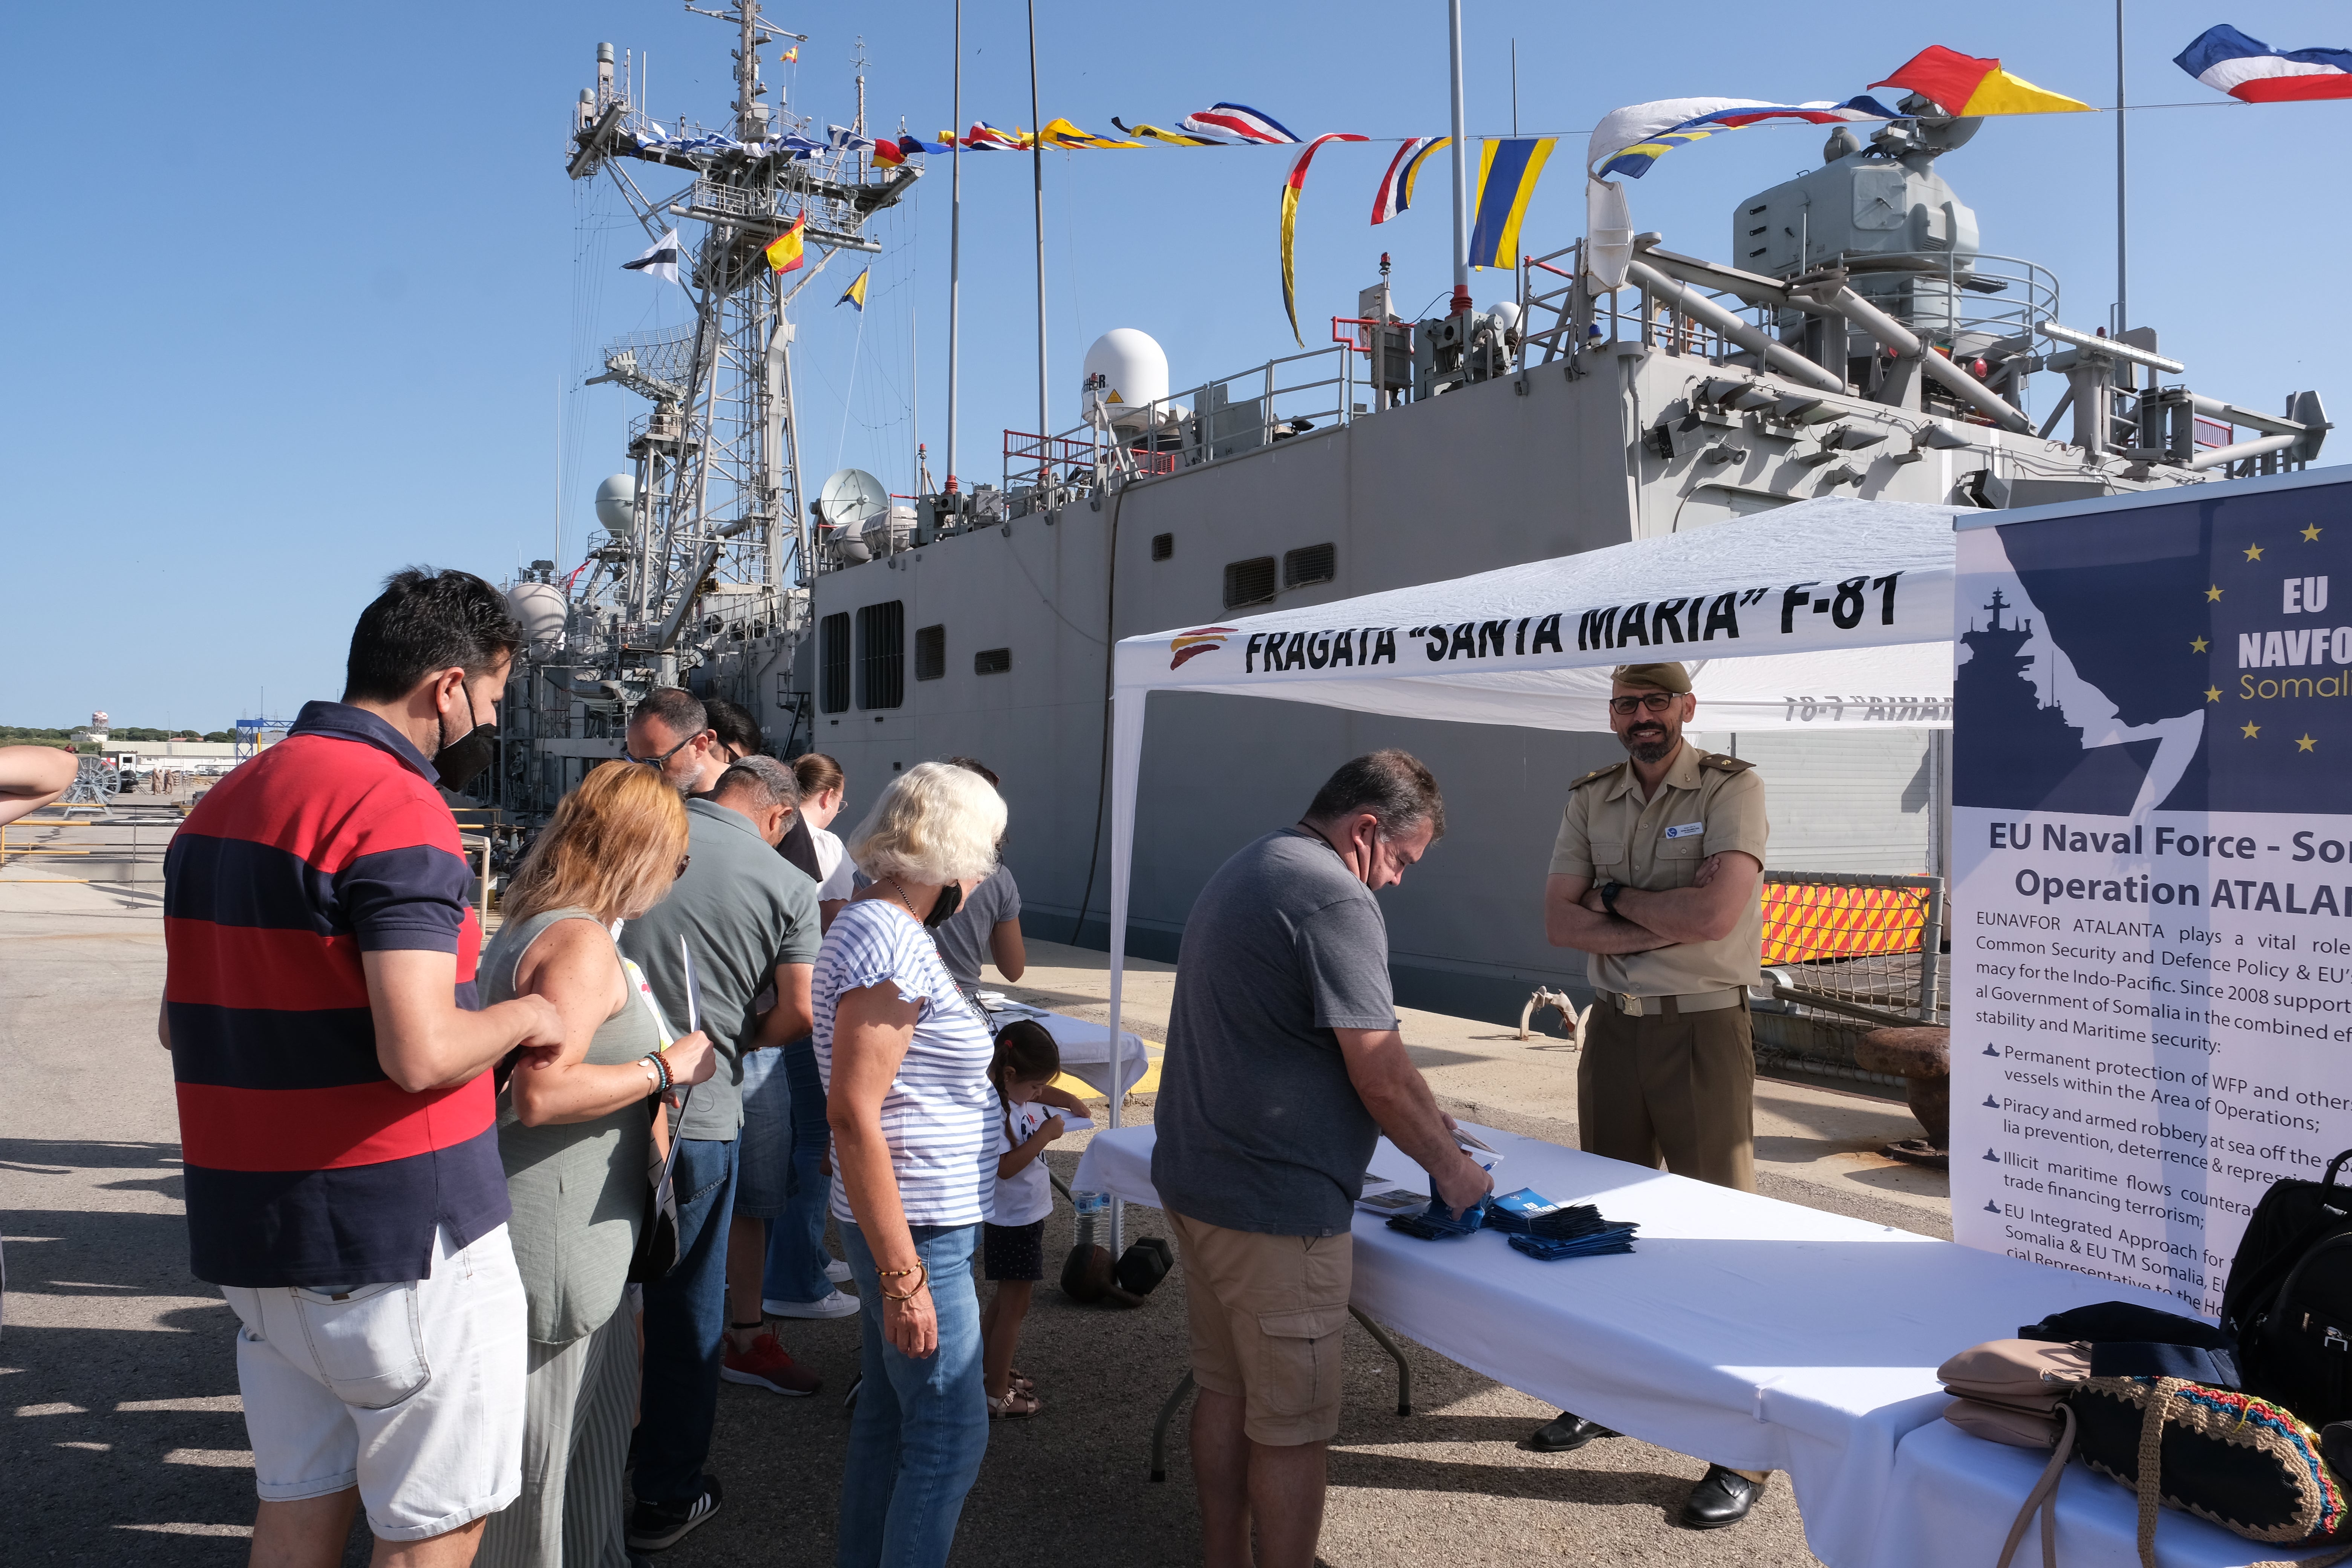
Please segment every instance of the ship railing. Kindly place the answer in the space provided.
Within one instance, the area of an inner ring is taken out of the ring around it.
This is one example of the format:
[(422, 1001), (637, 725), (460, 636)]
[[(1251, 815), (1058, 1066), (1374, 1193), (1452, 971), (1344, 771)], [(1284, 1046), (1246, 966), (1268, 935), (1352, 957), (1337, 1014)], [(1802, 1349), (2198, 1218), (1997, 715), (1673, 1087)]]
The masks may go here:
[[(1838, 255), (1832, 263), (1844, 268), (1853, 290), (1906, 324), (1930, 344), (1970, 367), (1993, 388), (2017, 402), (2025, 377), (2041, 367), (2032, 331), (2036, 322), (2057, 316), (2060, 292), (2054, 274), (2030, 260), (1991, 254), (1925, 251)], [(1704, 358), (1718, 366), (1752, 361), (1749, 353), (1633, 283), (1586, 301), (1580, 296), (1581, 245), (1521, 261), (1519, 299), (1524, 341), (1542, 347), (1542, 363), (1580, 353), (1583, 347), (1627, 343)], [(1783, 342), (1801, 342), (1809, 312), (1752, 303), (1735, 294), (1689, 283), (1688, 288)]]
[[(1104, 442), (1091, 424), (1048, 437), (1007, 429), (1004, 433), (1004, 490), (1017, 507), (1034, 509), (1044, 489), (1046, 500), (1243, 457), (1286, 440), (1345, 425), (1370, 409), (1354, 400), (1364, 384), (1352, 363), (1358, 346), (1346, 340), (1268, 361), (1260, 366), (1132, 407), (1116, 442)], [(1041, 466), (1047, 470), (1045, 486), (1037, 486)]]

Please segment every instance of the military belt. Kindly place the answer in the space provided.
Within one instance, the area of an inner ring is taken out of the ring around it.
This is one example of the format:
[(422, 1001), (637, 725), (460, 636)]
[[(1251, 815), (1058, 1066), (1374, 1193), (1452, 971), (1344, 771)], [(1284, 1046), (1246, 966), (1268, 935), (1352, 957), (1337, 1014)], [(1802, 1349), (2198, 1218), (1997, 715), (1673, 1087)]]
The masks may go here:
[(1717, 1011), (1743, 1005), (1746, 994), (1744, 988), (1733, 987), (1688, 994), (1638, 996), (1601, 990), (1595, 993), (1601, 1003), (1626, 1016), (1675, 1017), (1683, 1015)]

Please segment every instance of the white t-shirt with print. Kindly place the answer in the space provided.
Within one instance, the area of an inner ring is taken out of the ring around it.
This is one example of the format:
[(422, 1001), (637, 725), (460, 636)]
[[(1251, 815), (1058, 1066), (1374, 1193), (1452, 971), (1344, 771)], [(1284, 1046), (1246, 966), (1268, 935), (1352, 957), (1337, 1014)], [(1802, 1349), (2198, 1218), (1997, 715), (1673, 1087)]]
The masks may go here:
[[(1053, 1201), (1050, 1174), (1041, 1153), (1011, 1177), (999, 1177), (993, 1182), (989, 1223), (1006, 1227), (1024, 1226), (1049, 1216)], [(994, 1148), (998, 1158), (1026, 1142), (1048, 1120), (1063, 1113), (1056, 1108), (1034, 1102), (1014, 1102), (1011, 1107), (1009, 1134), (1002, 1099), (993, 1100)]]

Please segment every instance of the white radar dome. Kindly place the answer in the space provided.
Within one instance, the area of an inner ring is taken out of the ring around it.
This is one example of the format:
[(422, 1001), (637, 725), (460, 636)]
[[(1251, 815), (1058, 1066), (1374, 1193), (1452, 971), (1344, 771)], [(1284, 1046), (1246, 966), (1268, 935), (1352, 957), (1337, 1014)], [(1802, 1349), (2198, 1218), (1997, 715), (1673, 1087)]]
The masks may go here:
[(626, 534), (632, 526), (635, 497), (635, 483), (633, 474), (616, 473), (602, 481), (595, 491), (594, 509), (599, 521), (611, 533)]
[(544, 652), (559, 645), (565, 630), (568, 606), (563, 590), (550, 583), (525, 582), (517, 584), (507, 594), (510, 610), (520, 624), (530, 647)]
[(1154, 339), (1139, 330), (1122, 328), (1105, 332), (1087, 351), (1083, 363), (1082, 411), (1091, 416), (1098, 401), (1115, 426), (1139, 426), (1148, 416), (1148, 405), (1169, 395), (1170, 375), (1167, 355)]

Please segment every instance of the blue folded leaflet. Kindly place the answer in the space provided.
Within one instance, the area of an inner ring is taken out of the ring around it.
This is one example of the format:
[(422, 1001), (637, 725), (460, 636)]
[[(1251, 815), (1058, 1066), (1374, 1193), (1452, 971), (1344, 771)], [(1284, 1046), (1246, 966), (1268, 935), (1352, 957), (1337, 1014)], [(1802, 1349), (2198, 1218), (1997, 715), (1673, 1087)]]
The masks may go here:
[(1423, 1213), (1391, 1216), (1386, 1223), (1389, 1228), (1425, 1240), (1451, 1239), (1471, 1235), (1480, 1229), (1487, 1212), (1487, 1201), (1484, 1199), (1464, 1211), (1458, 1218), (1442, 1197), (1433, 1197), (1429, 1208)]
[(1556, 1261), (1580, 1258), (1633, 1252), (1632, 1239), (1636, 1228), (1632, 1223), (1609, 1223), (1585, 1235), (1571, 1238), (1556, 1238), (1528, 1235), (1512, 1235), (1507, 1237), (1508, 1245), (1517, 1251), (1543, 1261)]

